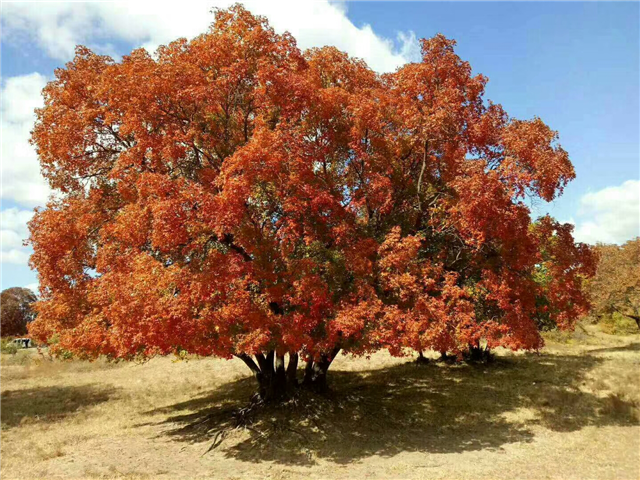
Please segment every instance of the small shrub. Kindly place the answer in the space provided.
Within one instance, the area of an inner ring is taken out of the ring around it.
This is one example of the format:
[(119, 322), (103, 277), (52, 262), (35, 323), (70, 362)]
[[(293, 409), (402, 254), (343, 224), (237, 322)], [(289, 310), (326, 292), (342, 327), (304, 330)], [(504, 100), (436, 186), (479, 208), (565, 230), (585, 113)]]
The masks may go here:
[(569, 344), (574, 343), (574, 332), (566, 330), (553, 329), (543, 333), (543, 337), (544, 337), (546, 341), (561, 344)]
[(602, 414), (621, 420), (629, 421), (635, 423), (640, 419), (640, 409), (638, 403), (632, 400), (627, 400), (622, 394), (614, 393), (616, 394), (611, 394), (606, 398), (605, 403), (601, 411)]
[(4, 368), (4, 366), (26, 366), (30, 365), (34, 362), (35, 358), (33, 354), (33, 350), (18, 348), (15, 354), (5, 355), (2, 356), (1, 364)]
[(8, 337), (6, 338), (2, 338), (0, 342), (0, 349), (1, 353), (14, 355), (16, 354), (18, 350), (18, 346), (13, 342), (13, 338), (12, 337)]
[(638, 327), (634, 320), (615, 312), (613, 315), (603, 317), (599, 324), (602, 332), (613, 335), (626, 335), (638, 333)]

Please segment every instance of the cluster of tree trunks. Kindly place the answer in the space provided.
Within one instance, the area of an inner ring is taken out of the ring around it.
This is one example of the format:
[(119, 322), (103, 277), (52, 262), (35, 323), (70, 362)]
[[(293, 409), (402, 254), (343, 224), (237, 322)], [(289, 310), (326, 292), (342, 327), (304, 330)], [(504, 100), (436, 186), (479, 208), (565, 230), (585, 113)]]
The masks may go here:
[[(449, 363), (455, 363), (463, 361), (470, 363), (487, 363), (493, 360), (493, 356), (491, 352), (490, 348), (477, 345), (469, 344), (467, 349), (461, 356), (451, 355), (446, 351), (441, 351), (439, 361)], [(420, 352), (420, 356), (417, 361), (421, 363), (422, 352)]]
[(249, 354), (241, 354), (237, 355), (252, 371), (258, 384), (258, 392), (261, 399), (266, 402), (277, 401), (287, 398), (296, 388), (303, 387), (318, 392), (324, 392), (327, 388), (327, 372), (332, 362), (341, 349), (336, 347), (332, 352), (320, 355), (317, 359), (310, 358), (307, 360), (302, 381), (298, 380), (299, 353), (288, 353), (288, 364), (286, 364), (284, 354), (279, 354), (272, 350), (266, 353), (255, 354), (253, 359)]
[(465, 352), (464, 357), (465, 361), (469, 362), (478, 363), (485, 363), (490, 362), (493, 358), (491, 351), (488, 347), (482, 347), (478, 345), (469, 345), (469, 348), (467, 352)]
[[(298, 377), (299, 354), (295, 352), (288, 353), (288, 362), (287, 364), (285, 354), (279, 354), (273, 350), (263, 353), (258, 353), (252, 357), (247, 354), (240, 354), (236, 355), (252, 370), (258, 385), (258, 393), (261, 400), (266, 402), (279, 401), (288, 398), (295, 389), (302, 387), (320, 393), (327, 390), (327, 374), (330, 366), (341, 349), (336, 347), (333, 351), (320, 355), (318, 359), (309, 358), (304, 369), (304, 373), (301, 382)], [(469, 349), (463, 356), (465, 361), (472, 362), (488, 362), (492, 358), (490, 349), (475, 345), (469, 345)], [(448, 355), (447, 352), (441, 352), (441, 361), (458, 361), (457, 357)], [(423, 352), (419, 351), (418, 363), (428, 363), (428, 359), (424, 356)]]

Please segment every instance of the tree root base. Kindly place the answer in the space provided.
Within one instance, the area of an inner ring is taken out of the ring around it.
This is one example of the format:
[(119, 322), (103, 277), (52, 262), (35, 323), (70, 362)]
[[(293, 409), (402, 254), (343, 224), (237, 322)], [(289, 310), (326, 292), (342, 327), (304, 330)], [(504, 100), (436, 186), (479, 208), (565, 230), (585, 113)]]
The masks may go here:
[[(300, 384), (296, 389), (282, 396), (266, 400), (262, 399), (257, 392), (246, 406), (238, 409), (225, 411), (216, 416), (220, 422), (214, 427), (206, 429), (205, 434), (213, 438), (213, 442), (203, 454), (203, 456), (218, 448), (224, 441), (235, 433), (250, 431), (257, 440), (267, 440), (274, 435), (287, 431), (294, 433), (304, 441), (308, 440), (305, 434), (292, 427), (293, 419), (302, 417), (309, 423), (317, 423), (325, 410), (334, 408), (333, 400), (328, 389), (316, 389), (311, 385), (307, 386)], [(199, 424), (215, 421), (212, 415)], [(198, 427), (194, 423), (191, 427)]]
[(415, 364), (420, 365), (426, 365), (430, 364), (430, 360), (426, 357), (422, 356), (420, 356), (415, 359)]

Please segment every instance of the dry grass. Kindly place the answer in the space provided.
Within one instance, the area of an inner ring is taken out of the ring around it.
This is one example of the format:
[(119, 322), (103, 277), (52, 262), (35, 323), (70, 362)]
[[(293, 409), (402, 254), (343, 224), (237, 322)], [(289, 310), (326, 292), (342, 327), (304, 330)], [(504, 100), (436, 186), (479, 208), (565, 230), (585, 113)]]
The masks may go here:
[(52, 361), (31, 351), (2, 355), (2, 478), (119, 478), (134, 479), (187, 478), (559, 478), (640, 479), (640, 336), (608, 336), (595, 329), (556, 341), (552, 340), (541, 355), (500, 353), (495, 363), (483, 366), (438, 364), (416, 365), (408, 359), (394, 359), (381, 352), (369, 360), (340, 357), (330, 371), (332, 393), (325, 397), (302, 397), (283, 407), (271, 407), (257, 413), (247, 429), (234, 430), (217, 449), (205, 454), (217, 430), (231, 424), (231, 413), (245, 405), (255, 386), (242, 362), (205, 359), (176, 362), (164, 357), (141, 365)]
[(600, 329), (603, 333), (614, 335), (627, 335), (636, 333), (638, 329), (638, 326), (634, 320), (628, 317), (616, 313), (610, 316), (606, 316), (599, 322)]

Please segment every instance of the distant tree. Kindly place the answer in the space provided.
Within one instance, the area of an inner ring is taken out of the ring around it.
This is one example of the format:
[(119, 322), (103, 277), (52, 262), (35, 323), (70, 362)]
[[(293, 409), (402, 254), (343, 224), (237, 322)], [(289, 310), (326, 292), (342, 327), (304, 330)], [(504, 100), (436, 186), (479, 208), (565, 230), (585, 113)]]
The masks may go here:
[(588, 312), (591, 306), (585, 284), (595, 274), (598, 256), (594, 250), (585, 244), (574, 243), (572, 235), (573, 226), (569, 224), (560, 224), (549, 217), (543, 217), (532, 223), (531, 231), (538, 238), (539, 252), (539, 260), (536, 264), (533, 277), (536, 284), (536, 308), (533, 316), (540, 331), (555, 329), (565, 330), (571, 327), (576, 319)]
[[(457, 354), (484, 338), (490, 345), (529, 350), (543, 345), (534, 318), (538, 293), (546, 291), (555, 321), (570, 327), (583, 304), (577, 282), (592, 266), (589, 247), (574, 244), (570, 228), (547, 219), (533, 229), (525, 196), (552, 201), (575, 175), (568, 155), (557, 143), (557, 134), (539, 119), (524, 121), (510, 118), (500, 106), (483, 101), (486, 80), (454, 53), (455, 42), (440, 35), (422, 42), (422, 59), (388, 75), (377, 75), (366, 64), (331, 47), (301, 52), (290, 34), (277, 35), (265, 20), (237, 6), (219, 11), (209, 32), (189, 41), (182, 39), (160, 48), (154, 57), (140, 48), (118, 62), (79, 46), (75, 57), (44, 90), (44, 107), (38, 111), (33, 136), (44, 175), (58, 194), (30, 223), (33, 267), (37, 268), (43, 292), (31, 333), (42, 342), (55, 336), (53, 350), (128, 359), (185, 352), (242, 359), (255, 375), (263, 399), (280, 398), (296, 381), (299, 357), (307, 361), (303, 384), (323, 389), (329, 367), (339, 351), (363, 355), (385, 347), (393, 354), (432, 349)], [(538, 264), (547, 264), (550, 282), (542, 287), (534, 278)]]
[(640, 329), (640, 237), (626, 242), (623, 246), (613, 245), (598, 245), (596, 249), (600, 257), (595, 277), (588, 282), (588, 289), (593, 305), (593, 312), (596, 316), (611, 315), (617, 313), (635, 321)]
[(3, 336), (19, 336), (27, 333), (27, 324), (34, 320), (35, 313), (31, 306), (37, 299), (36, 295), (30, 289), (18, 287), (14, 287), (0, 291), (0, 316), (1, 320), (0, 333)]

